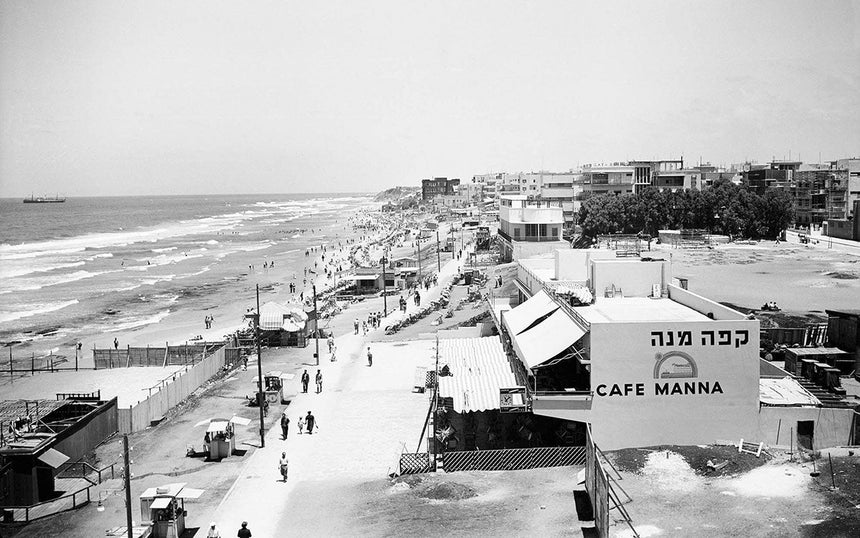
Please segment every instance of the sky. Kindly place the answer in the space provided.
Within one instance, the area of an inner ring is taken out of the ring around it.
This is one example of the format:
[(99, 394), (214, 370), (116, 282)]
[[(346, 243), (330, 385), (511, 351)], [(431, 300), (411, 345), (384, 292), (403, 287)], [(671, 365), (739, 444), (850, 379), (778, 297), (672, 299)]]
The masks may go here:
[(501, 1), (232, 1), (0, 0), (0, 197), (58, 193), (65, 196), (377, 191), (395, 185), (419, 185), (422, 177), (468, 177), (497, 171), (566, 170), (588, 163), (683, 156), (687, 162), (737, 163), (790, 157), (813, 162), (860, 155), (860, 0), (830, 1)]

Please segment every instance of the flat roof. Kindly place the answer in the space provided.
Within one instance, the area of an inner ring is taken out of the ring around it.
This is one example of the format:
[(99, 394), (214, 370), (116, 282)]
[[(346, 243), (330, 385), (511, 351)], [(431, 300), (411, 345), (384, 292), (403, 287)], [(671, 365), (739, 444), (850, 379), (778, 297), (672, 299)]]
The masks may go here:
[(784, 350), (790, 352), (796, 356), (810, 356), (833, 355), (852, 355), (850, 353), (834, 347), (823, 347), (801, 348), (791, 348), (789, 347)]
[(663, 321), (709, 321), (712, 320), (700, 312), (667, 298), (648, 298), (638, 297), (606, 298), (598, 297), (594, 305), (574, 308), (590, 323), (613, 322)]

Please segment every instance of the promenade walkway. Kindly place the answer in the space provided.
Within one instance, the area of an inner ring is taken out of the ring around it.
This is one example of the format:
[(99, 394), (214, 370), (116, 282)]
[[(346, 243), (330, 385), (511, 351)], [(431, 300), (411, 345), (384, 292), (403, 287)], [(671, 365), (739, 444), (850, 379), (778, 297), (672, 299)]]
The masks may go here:
[[(396, 470), (401, 451), (413, 452), (418, 442), (429, 402), (427, 394), (412, 393), (415, 367), (427, 365), (434, 353), (435, 340), (412, 343), (409, 355), (402, 353), (402, 344), (373, 342), (375, 331), (366, 336), (349, 334), (336, 337), (338, 362), (329, 363), (327, 350), (321, 345), (321, 362), (326, 362), (323, 393), (314, 393), (314, 369), (308, 368), (312, 381), (308, 393), (299, 393), (286, 409), (291, 422), (289, 438), (283, 442), (279, 428), (273, 428), (266, 434), (266, 447), (253, 452), (234, 483), (217, 508), (198, 517), (201, 522), (216, 521), (224, 532), (230, 533), (246, 520), (256, 536), (274, 536), (282, 534), (283, 518), (288, 518), (291, 495), (303, 482), (327, 480), (356, 483), (384, 478)], [(443, 267), (437, 285), (422, 293), (422, 303), (437, 298), (443, 286), (457, 274), (460, 261), (450, 260)], [(312, 435), (296, 433), (297, 420), (311, 410), (320, 426)], [(282, 452), (286, 452), (290, 461), (289, 480), (282, 483), (278, 470), (278, 462)], [(382, 327), (403, 315), (395, 310), (382, 322)], [(366, 350), (370, 344), (374, 358), (372, 367), (367, 367)], [(417, 308), (410, 299), (409, 312)]]

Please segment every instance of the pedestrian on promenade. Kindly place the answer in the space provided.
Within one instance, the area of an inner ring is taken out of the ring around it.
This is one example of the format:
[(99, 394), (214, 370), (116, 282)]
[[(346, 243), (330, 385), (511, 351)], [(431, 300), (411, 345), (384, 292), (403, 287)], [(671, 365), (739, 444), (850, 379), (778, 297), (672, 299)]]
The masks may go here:
[(306, 369), (305, 369), (301, 377), (301, 381), (303, 389), (302, 393), (307, 393), (310, 378), (308, 373)]
[(373, 359), (371, 350), (370, 346), (368, 346), (367, 351), (368, 366), (371, 367), (372, 367), (372, 359)]
[(300, 416), (298, 420), (298, 433), (301, 435), (303, 431), (305, 425), (304, 420), (304, 418)]
[(307, 434), (312, 434), (315, 427), (318, 428), (315, 417), (309, 410), (305, 418)]
[(286, 411), (283, 411), (281, 418), (280, 423), (282, 431), (282, 436), (283, 440), (286, 440), (288, 436), (288, 432), (289, 426), (290, 421), (287, 415)]
[(221, 538), (221, 534), (219, 530), (218, 530), (216, 526), (216, 522), (211, 522), (210, 527), (206, 535), (206, 538)]
[(354, 323), (354, 334), (357, 335), (359, 334), (359, 322), (358, 318), (355, 318)]
[[(283, 481), (286, 482), (288, 477), (288, 468), (289, 462), (285, 452), (282, 452), (282, 455), (279, 461), (279, 467), (280, 473), (283, 478)], [(250, 530), (248, 535), (250, 537)]]
[(334, 339), (333, 334), (329, 334), (327, 341), (329, 352), (330, 354), (333, 353), (334, 345)]
[(316, 386), (316, 390), (317, 394), (321, 393), (322, 391), (322, 386), (323, 380), (322, 375), (320, 370), (318, 368), (315, 378)]
[(118, 340), (119, 339), (115, 338), (113, 343), (114, 345), (115, 350), (118, 350)]
[(333, 346), (331, 350), (331, 355), (330, 360), (331, 362), (335, 362), (336, 360), (336, 346)]

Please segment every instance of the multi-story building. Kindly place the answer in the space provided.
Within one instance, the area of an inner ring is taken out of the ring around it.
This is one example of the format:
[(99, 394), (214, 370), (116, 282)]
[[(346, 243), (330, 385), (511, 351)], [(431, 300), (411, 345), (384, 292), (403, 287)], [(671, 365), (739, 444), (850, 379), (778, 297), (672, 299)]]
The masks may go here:
[(621, 162), (617, 162), (609, 164), (587, 164), (582, 167), (582, 184), (583, 192), (587, 194), (630, 194), (634, 192), (634, 179), (635, 167)]
[(857, 217), (853, 209), (855, 201), (860, 201), (860, 158), (847, 158), (834, 161), (834, 167), (838, 170), (846, 170), (848, 175), (847, 182), (848, 183), (846, 203), (848, 208), (848, 217)]
[(564, 225), (563, 210), (559, 202), (551, 202), (538, 199), (531, 199), (524, 195), (502, 195), (500, 199), (500, 207), (498, 236), (501, 248), (500, 258), (506, 262), (561, 248), (569, 248), (569, 244), (562, 240), (562, 232)]
[(455, 193), (454, 187), (460, 184), (460, 179), (449, 179), (441, 177), (430, 179), (422, 179), (422, 200), (427, 201), (431, 200), (438, 195), (450, 195)]
[(691, 189), (702, 190), (703, 171), (697, 168), (685, 169), (683, 158), (678, 160), (630, 161), (628, 165), (634, 167), (634, 192), (638, 193), (647, 188), (656, 188), (662, 190), (674, 190)]
[(845, 220), (848, 215), (848, 194), (849, 174), (848, 170), (828, 169), (813, 169), (811, 170), (796, 170), (792, 172), (792, 178), (786, 186), (773, 187), (785, 189), (793, 198), (795, 205), (795, 223), (806, 226), (813, 225), (817, 226), (828, 220), (834, 219)]
[(773, 161), (766, 165), (747, 163), (743, 167), (742, 183), (747, 189), (757, 194), (761, 195), (769, 188), (784, 188), (788, 186), (792, 179), (794, 172), (798, 170), (803, 163), (800, 161)]
[(571, 228), (575, 225), (576, 215), (580, 201), (577, 197), (577, 192), (581, 190), (581, 174), (572, 170), (567, 172), (550, 172), (546, 171), (523, 173), (505, 173), (489, 174), (473, 176), (473, 182), (494, 186), (495, 190), (494, 198), (498, 200), (500, 195), (517, 194), (525, 195), (532, 198), (561, 204), (566, 228)]

